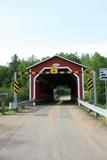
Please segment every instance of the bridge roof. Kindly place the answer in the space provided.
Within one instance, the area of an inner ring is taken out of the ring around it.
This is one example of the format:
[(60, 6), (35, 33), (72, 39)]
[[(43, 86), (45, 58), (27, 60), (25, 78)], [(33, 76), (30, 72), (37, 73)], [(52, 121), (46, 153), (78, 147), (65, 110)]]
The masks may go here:
[(57, 57), (63, 60), (65, 60), (72, 63), (84, 68), (85, 69), (87, 67), (81, 64), (67, 59), (63, 57), (58, 55), (54, 55), (54, 56), (46, 59), (38, 63), (36, 63), (28, 67), (27, 68), (27, 69), (31, 69), (31, 68), (43, 63), (50, 60), (50, 59), (54, 59), (52, 58)]

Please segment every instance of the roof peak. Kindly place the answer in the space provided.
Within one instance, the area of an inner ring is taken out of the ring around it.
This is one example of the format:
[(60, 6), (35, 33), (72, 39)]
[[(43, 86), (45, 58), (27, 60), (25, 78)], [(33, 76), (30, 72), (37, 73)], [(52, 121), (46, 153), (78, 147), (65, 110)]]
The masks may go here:
[(85, 66), (81, 64), (71, 60), (65, 58), (57, 54), (54, 55), (54, 56), (47, 58), (44, 60), (38, 63), (36, 63), (26, 68), (29, 69), (44, 62), (55, 57), (57, 57), (70, 62), (80, 66), (86, 68)]

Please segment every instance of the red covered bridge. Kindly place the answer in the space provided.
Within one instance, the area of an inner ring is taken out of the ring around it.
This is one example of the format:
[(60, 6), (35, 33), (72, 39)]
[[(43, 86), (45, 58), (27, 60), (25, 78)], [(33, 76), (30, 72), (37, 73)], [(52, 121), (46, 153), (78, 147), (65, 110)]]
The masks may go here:
[(86, 67), (78, 63), (61, 57), (57, 55), (54, 56), (45, 60), (41, 62), (28, 67), (29, 72), (34, 73), (36, 72), (36, 76), (35, 74), (30, 74), (29, 81), (29, 98), (32, 99), (38, 100), (42, 99), (53, 100), (54, 98), (54, 89), (58, 86), (60, 85), (65, 86), (65, 85), (69, 87), (71, 92), (71, 99), (76, 99), (76, 100), (80, 99), (84, 99), (84, 74), (83, 72), (85, 68)]

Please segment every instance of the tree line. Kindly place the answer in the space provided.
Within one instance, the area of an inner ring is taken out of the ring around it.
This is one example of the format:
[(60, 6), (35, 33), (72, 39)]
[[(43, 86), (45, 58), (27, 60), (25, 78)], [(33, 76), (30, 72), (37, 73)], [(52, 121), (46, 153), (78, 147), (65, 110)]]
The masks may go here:
[[(100, 53), (96, 52), (95, 53), (91, 55), (88, 53), (84, 54), (84, 53), (80, 56), (78, 56), (78, 53), (64, 53), (62, 52), (57, 54), (65, 58), (76, 62), (81, 64), (85, 65), (88, 69), (93, 70), (96, 72), (96, 77), (97, 95), (97, 102), (100, 104), (104, 104), (105, 102), (105, 92), (104, 81), (101, 81), (99, 78), (99, 68), (107, 68), (107, 57), (103, 57)], [(6, 103), (14, 101), (13, 100), (13, 94), (14, 90), (13, 83), (13, 74), (15, 69), (17, 68), (17, 70), (21, 71), (25, 71), (27, 67), (33, 64), (35, 64), (49, 57), (43, 57), (41, 60), (37, 58), (37, 57), (33, 55), (26, 60), (24, 59), (19, 59), (19, 58), (16, 54), (12, 56), (11, 62), (8, 63), (7, 66), (0, 66), (0, 93), (5, 92), (7, 92), (9, 96)], [(29, 98), (29, 76), (23, 74), (19, 76), (18, 75), (19, 88), (18, 99), (19, 101), (28, 100)], [(88, 82), (89, 74), (85, 73), (85, 99), (88, 100), (89, 100)]]

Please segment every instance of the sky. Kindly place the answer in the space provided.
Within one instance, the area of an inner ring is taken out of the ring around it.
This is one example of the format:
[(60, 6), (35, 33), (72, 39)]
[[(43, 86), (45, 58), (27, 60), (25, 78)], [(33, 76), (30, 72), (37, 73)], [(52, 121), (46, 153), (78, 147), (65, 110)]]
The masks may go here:
[(56, 54), (61, 52), (68, 53), (73, 53), (77, 52), (79, 57), (83, 53), (87, 53), (94, 54), (95, 51), (99, 52), (102, 56), (107, 57), (107, 0), (48, 0), (0, 0), (0, 65), (5, 65), (11, 61), (11, 57), (16, 53), (20, 59), (26, 59), (33, 55), (40, 59), (43, 57), (52, 56)]

